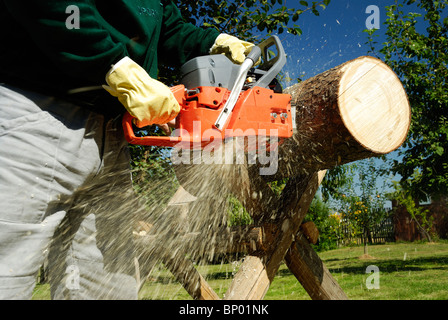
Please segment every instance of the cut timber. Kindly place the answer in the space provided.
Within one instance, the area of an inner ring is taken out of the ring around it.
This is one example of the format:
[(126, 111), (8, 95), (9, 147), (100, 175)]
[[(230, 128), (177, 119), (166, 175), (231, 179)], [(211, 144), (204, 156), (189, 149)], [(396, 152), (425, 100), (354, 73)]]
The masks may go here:
[(319, 257), (302, 234), (299, 233), (296, 240), (290, 248), (285, 257), (285, 262), (289, 269), (296, 277), (313, 300), (347, 300), (348, 298), (337, 282), (332, 276)]
[(316, 244), (318, 240), (319, 234), (319, 232), (316, 226), (313, 221), (309, 221), (304, 223), (300, 226), (300, 230), (305, 237), (308, 241), (308, 242), (312, 244)]
[(267, 176), (267, 180), (276, 180), (298, 174), (303, 170), (329, 169), (338, 165), (370, 157), (386, 154), (396, 149), (404, 142), (409, 129), (411, 117), (410, 107), (407, 96), (399, 79), (393, 71), (379, 59), (367, 56), (355, 59), (286, 89), (285, 92), (292, 95), (292, 103), (296, 109), (296, 127), (293, 137), (279, 147), (279, 170), (275, 176)]
[(294, 241), (294, 237), (298, 233), (301, 223), (307, 212), (317, 190), (325, 174), (325, 170), (300, 177), (291, 178), (285, 188), (280, 199), (277, 222), (279, 223), (279, 228), (274, 237), (273, 241), (270, 245), (267, 251), (255, 253), (246, 257), (225, 295), (225, 300), (258, 300), (263, 299), (280, 266), (280, 265), (288, 251)]
[(191, 261), (185, 257), (185, 252), (176, 251), (173, 253), (166, 252), (162, 255), (164, 264), (167, 268), (183, 286), (193, 299), (198, 300), (219, 300), (219, 297), (196, 269)]

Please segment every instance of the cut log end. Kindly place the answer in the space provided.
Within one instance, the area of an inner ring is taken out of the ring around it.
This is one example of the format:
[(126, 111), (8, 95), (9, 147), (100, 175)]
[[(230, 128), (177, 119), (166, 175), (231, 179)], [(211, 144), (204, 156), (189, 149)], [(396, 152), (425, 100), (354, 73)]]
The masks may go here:
[(354, 139), (367, 149), (377, 154), (385, 154), (395, 150), (403, 143), (408, 133), (411, 115), (409, 102), (401, 82), (394, 72), (380, 60), (372, 57), (361, 57), (346, 65), (342, 70), (343, 74), (340, 82), (338, 98), (338, 105), (342, 120)]
[(296, 128), (292, 137), (279, 147), (278, 173), (263, 179), (273, 181), (314, 170), (330, 169), (336, 166), (389, 153), (400, 147), (405, 140), (411, 123), (411, 113), (408, 99), (400, 80), (390, 67), (377, 58), (365, 56), (347, 62), (284, 90), (292, 96), (292, 102), (296, 107)]

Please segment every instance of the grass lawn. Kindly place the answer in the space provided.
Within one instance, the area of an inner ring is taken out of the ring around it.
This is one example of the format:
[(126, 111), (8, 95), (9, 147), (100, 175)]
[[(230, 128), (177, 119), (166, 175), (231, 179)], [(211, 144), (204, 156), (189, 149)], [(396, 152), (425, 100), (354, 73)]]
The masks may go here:
[[(370, 246), (369, 253), (374, 259), (358, 259), (363, 253), (362, 247), (352, 248), (345, 248), (326, 252), (321, 254), (321, 258), (350, 299), (357, 299), (406, 300), (448, 300), (448, 243), (400, 243)], [(369, 274), (364, 273), (368, 265), (376, 265), (379, 269), (380, 288), (368, 290), (366, 286), (366, 281)]]
[[(350, 247), (319, 253), (322, 260), (350, 299), (359, 300), (448, 300), (448, 242), (439, 242), (437, 243), (394, 243), (369, 246), (369, 259), (360, 258), (363, 254), (363, 247)], [(144, 285), (139, 295), (139, 299), (160, 299), (164, 300), (177, 299), (191, 299), (181, 285), (174, 280), (169, 272), (160, 266), (151, 275), (149, 279)], [(283, 264), (265, 297), (269, 300), (305, 300), (310, 298), (297, 280)], [(241, 262), (234, 263), (202, 266), (197, 266), (200, 272), (220, 297), (224, 295)], [(367, 289), (366, 281), (370, 274), (366, 274), (366, 268), (371, 265), (378, 267), (379, 271), (379, 289)], [(38, 285), (35, 290), (33, 299), (49, 299), (48, 285)]]

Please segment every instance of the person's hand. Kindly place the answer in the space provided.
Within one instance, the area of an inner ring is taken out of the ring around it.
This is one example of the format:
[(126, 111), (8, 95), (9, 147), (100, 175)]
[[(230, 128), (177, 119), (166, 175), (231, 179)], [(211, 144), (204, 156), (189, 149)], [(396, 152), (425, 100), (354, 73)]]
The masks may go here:
[(175, 120), (173, 120), (165, 124), (158, 125), (158, 126), (168, 137), (171, 133), (171, 129), (169, 128), (174, 128), (175, 126)]
[(224, 54), (231, 60), (235, 63), (239, 64), (243, 63), (246, 57), (250, 52), (254, 46), (252, 43), (240, 40), (236, 37), (226, 34), (220, 34), (215, 41), (215, 42), (210, 51), (210, 54)]
[(140, 127), (144, 125), (160, 124), (164, 124), (169, 122), (177, 116), (180, 110), (179, 104), (170, 89), (162, 83), (150, 77), (146, 71), (136, 63), (128, 57), (125, 57), (112, 67), (106, 76), (106, 81), (108, 85), (103, 86), (110, 94), (118, 98), (129, 113), (136, 118), (136, 125)]

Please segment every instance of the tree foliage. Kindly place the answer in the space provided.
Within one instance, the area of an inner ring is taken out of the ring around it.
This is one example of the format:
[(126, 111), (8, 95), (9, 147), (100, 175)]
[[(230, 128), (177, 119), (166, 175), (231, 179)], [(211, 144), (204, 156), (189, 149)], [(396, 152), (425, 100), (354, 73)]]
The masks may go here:
[(434, 235), (431, 235), (432, 231), (434, 217), (432, 217), (430, 211), (419, 205), (414, 199), (409, 191), (404, 189), (397, 182), (394, 186), (394, 191), (392, 195), (393, 199), (396, 199), (401, 206), (404, 206), (411, 217), (416, 223), (422, 235), (431, 243)]
[[(448, 19), (447, 12), (448, 0), (395, 0), (395, 4), (387, 7), (386, 35), (387, 40), (379, 51), (385, 61), (398, 75), (402, 80), (412, 108), (412, 122), (409, 135), (401, 152), (402, 160), (393, 162), (392, 171), (402, 176), (401, 184), (415, 199), (426, 200), (429, 196), (436, 197), (448, 193), (448, 81)], [(371, 48), (374, 52), (376, 44), (373, 40), (374, 30), (369, 32)], [(409, 12), (411, 5), (417, 5), (419, 13)]]
[(330, 208), (327, 203), (322, 200), (317, 194), (312, 202), (305, 218), (305, 221), (313, 221), (315, 224), (319, 232), (319, 238), (317, 243), (313, 247), (318, 251), (323, 251), (335, 249), (337, 248), (342, 236), (340, 226), (340, 217), (336, 214), (330, 214)]
[[(180, 10), (185, 21), (202, 28), (214, 28), (222, 33), (226, 33), (232, 35), (249, 42), (258, 43), (274, 33), (281, 34), (285, 32), (295, 35), (301, 35), (302, 31), (298, 23), (301, 14), (309, 11), (319, 17), (319, 10), (324, 10), (331, 0), (309, 1), (298, 1), (286, 4), (286, 0), (275, 0), (219, 1), (215, 0), (201, 1), (173, 0)], [(177, 70), (163, 65), (159, 67), (159, 78), (168, 85), (177, 84), (179, 80)]]
[(211, 27), (215, 28), (221, 32), (231, 34), (247, 41), (256, 41), (260, 36), (260, 32), (264, 32), (271, 33), (276, 32), (280, 34), (286, 31), (295, 35), (300, 35), (302, 32), (297, 22), (300, 15), (306, 11), (312, 11), (315, 15), (319, 15), (319, 8), (325, 8), (330, 2), (330, 0), (316, 1), (297, 1), (292, 5), (283, 0), (262, 0), (234, 1), (219, 1), (215, 0), (201, 1), (194, 1), (176, 0), (175, 2), (181, 10), (183, 17), (189, 22), (202, 27)]
[(386, 197), (384, 192), (385, 186), (385, 182), (379, 185), (378, 176), (378, 168), (373, 159), (367, 159), (351, 164), (344, 165), (345, 179), (345, 183), (338, 186), (332, 194), (334, 197), (333, 209), (339, 214), (341, 226), (350, 234), (342, 234), (342, 236), (350, 239), (357, 238), (362, 238), (366, 249), (367, 242), (372, 243), (371, 233), (376, 226), (388, 217), (388, 212), (385, 208)]

